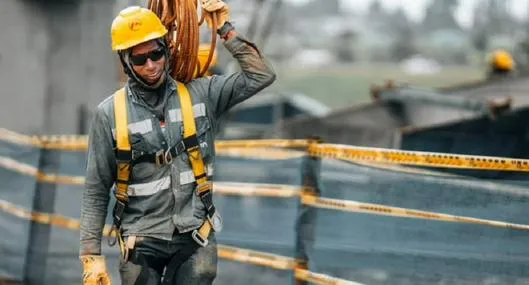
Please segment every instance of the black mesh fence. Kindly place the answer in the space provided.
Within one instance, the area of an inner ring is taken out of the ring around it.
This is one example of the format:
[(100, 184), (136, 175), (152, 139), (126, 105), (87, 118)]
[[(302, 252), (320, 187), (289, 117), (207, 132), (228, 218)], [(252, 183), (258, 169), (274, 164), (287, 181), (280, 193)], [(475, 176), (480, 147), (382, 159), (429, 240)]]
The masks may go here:
[[(225, 220), (225, 229), (216, 236), (219, 244), (272, 253), (293, 258), (300, 255), (296, 245), (303, 245), (312, 271), (366, 284), (521, 284), (529, 281), (529, 232), (502, 227), (391, 216), (368, 213), (347, 212), (335, 209), (304, 208), (313, 215), (304, 216), (304, 223), (314, 229), (314, 235), (303, 231), (301, 243), (296, 243), (300, 206), (299, 197), (290, 198), (225, 195), (216, 195), (215, 202)], [(247, 159), (219, 156), (215, 169), (215, 181), (295, 185), (300, 186), (304, 183), (307, 169), (316, 170), (315, 184), (319, 186), (320, 197), (367, 203), (522, 224), (527, 223), (529, 196), (527, 175), (519, 173), (508, 178), (479, 178), (429, 169), (344, 162), (332, 159), (322, 159), (320, 168), (302, 157), (283, 160), (267, 160)], [(52, 227), (46, 261), (42, 262), (46, 273), (41, 284), (80, 284), (81, 266), (78, 260), (79, 231)], [(3, 211), (0, 215), (0, 277), (23, 280), (27, 263), (30, 221)], [(220, 259), (216, 284), (290, 284), (295, 279), (292, 272)], [(3, 183), (0, 189), (0, 199), (31, 211), (37, 181), (34, 176), (3, 167), (0, 171)], [(75, 219), (79, 218), (83, 187), (79, 185), (56, 185), (54, 213)], [(60, 152), (59, 173), (63, 175), (83, 176), (86, 158), (83, 152)], [(0, 156), (37, 167), (39, 150), (2, 143), (0, 150)], [(118, 249), (107, 247), (105, 239), (103, 248), (114, 283), (119, 283), (118, 264)]]

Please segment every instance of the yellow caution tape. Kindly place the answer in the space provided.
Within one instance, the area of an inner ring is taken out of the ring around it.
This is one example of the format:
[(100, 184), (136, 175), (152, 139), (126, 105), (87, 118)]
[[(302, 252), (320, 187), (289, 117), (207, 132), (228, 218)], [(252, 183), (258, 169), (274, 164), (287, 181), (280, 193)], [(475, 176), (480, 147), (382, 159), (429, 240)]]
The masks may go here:
[(338, 278), (312, 272), (302, 269), (295, 269), (295, 275), (296, 279), (305, 281), (320, 285), (363, 285), (363, 284)]
[[(61, 215), (44, 213), (32, 212), (24, 208), (0, 199), (0, 210), (22, 219), (30, 220), (39, 223), (43, 224), (47, 224), (61, 228), (73, 230), (79, 230), (80, 226), (79, 220), (71, 218), (66, 217)], [(104, 233), (107, 237), (110, 232), (110, 225), (106, 225), (104, 229)]]
[(22, 163), (10, 158), (2, 156), (0, 156), (0, 166), (1, 166), (10, 170), (18, 172), (24, 174), (32, 176), (37, 176), (38, 172), (36, 168), (30, 165)]
[(45, 136), (41, 136), (37, 137), (40, 142), (40, 146), (36, 146), (38, 147), (48, 149), (64, 150), (71, 151), (83, 151), (87, 150), (88, 142), (88, 136), (62, 135), (47, 135)]
[(529, 230), (529, 225), (517, 224), (491, 220), (443, 214), (434, 212), (423, 211), (404, 208), (394, 207), (377, 204), (359, 202), (355, 201), (341, 200), (317, 197), (309, 194), (301, 194), (301, 201), (303, 204), (318, 208), (329, 209), (351, 212), (364, 213), (389, 216), (398, 217), (404, 217), (449, 222), (475, 224), (519, 230)]
[[(286, 198), (298, 196), (300, 192), (304, 189), (297, 186), (274, 184), (244, 183), (234, 182), (214, 182), (214, 192), (223, 195), (256, 196)], [(0, 156), (0, 166), (22, 174), (29, 175), (35, 177), (38, 182), (72, 185), (84, 185), (85, 179), (81, 176), (67, 176), (47, 174), (40, 172), (34, 167), (14, 160), (10, 158)]]
[(48, 149), (66, 150), (73, 151), (83, 151), (87, 149), (88, 138), (87, 136), (65, 135), (57, 135), (35, 136), (28, 136), (16, 133), (0, 127), (0, 139), (14, 144), (25, 145), (41, 148)]
[(227, 148), (289, 148), (306, 148), (309, 144), (309, 140), (294, 139), (290, 140), (286, 139), (263, 139), (259, 140), (233, 140), (217, 141), (215, 145), (216, 149), (221, 150)]
[[(292, 270), (296, 267), (296, 263), (295, 259), (278, 255), (262, 252), (244, 249), (223, 245), (218, 245), (218, 254), (220, 258), (233, 261), (255, 265), (264, 266), (280, 270)], [(43, 213), (32, 212), (28, 210), (16, 205), (0, 199), (0, 210), (2, 211), (23, 219), (30, 220), (43, 224), (47, 224), (61, 228), (72, 230), (80, 230), (80, 224), (79, 220), (65, 217), (60, 215)], [(105, 237), (110, 235), (110, 225), (105, 225), (103, 233)], [(308, 272), (308, 276), (314, 275), (312, 273)], [(303, 276), (307, 276), (305, 272)], [(332, 283), (324, 283), (328, 284)]]
[[(88, 136), (84, 135), (55, 135), (29, 136), (10, 131), (4, 128), (0, 128), (0, 139), (14, 144), (27, 145), (42, 148), (64, 150), (77, 150), (82, 151), (87, 150), (88, 140)], [(304, 148), (308, 146), (308, 140), (302, 140), (294, 139), (290, 140), (282, 139), (267, 139), (263, 140), (242, 140), (218, 141), (214, 144), (217, 150), (221, 151), (225, 149), (240, 148), (257, 148), (261, 149), (266, 148)]]
[[(277, 149), (278, 148), (295, 148), (306, 147), (308, 144), (306, 140), (240, 140), (236, 141), (218, 141), (214, 144), (218, 155), (233, 157), (238, 157), (254, 159), (276, 160), (291, 159), (303, 156), (305, 152), (291, 150)], [(14, 144), (25, 145), (41, 148), (58, 150), (79, 151), (86, 151), (88, 147), (88, 140), (87, 136), (74, 136), (66, 135), (44, 136), (26, 136), (0, 128), (0, 139)]]
[(220, 156), (242, 158), (254, 159), (265, 160), (279, 160), (294, 159), (302, 157), (307, 154), (305, 152), (292, 150), (279, 149), (267, 148), (261, 148), (237, 147), (229, 148), (228, 147), (224, 148), (216, 149), (216, 154)]
[[(219, 256), (224, 259), (242, 262), (257, 265), (267, 266), (278, 269), (285, 270), (290, 270), (294, 268), (295, 264), (294, 259), (277, 255), (254, 251), (246, 250), (228, 246), (218, 245), (219, 251)], [(8, 202), (4, 200), (0, 200), (0, 210), (22, 219), (31, 220), (42, 224), (46, 224), (66, 229), (75, 230), (80, 230), (80, 224), (79, 220), (55, 214), (32, 212), (24, 208)], [(104, 236), (109, 236), (111, 226), (106, 224), (103, 232)]]
[(367, 161), (385, 163), (409, 165), (433, 167), (455, 168), (462, 169), (497, 170), (504, 171), (516, 171), (529, 172), (529, 160), (498, 157), (476, 156), (439, 153), (395, 150), (363, 147), (358, 147), (343, 145), (319, 144), (315, 144), (308, 147), (309, 155), (327, 158), (332, 158), (350, 161)]
[(61, 141), (43, 141), (41, 144), (40, 148), (57, 150), (74, 151), (86, 151), (87, 149), (87, 144), (88, 143), (83, 140), (79, 140), (81, 141), (73, 141), (69, 142)]
[(219, 257), (223, 259), (249, 264), (269, 267), (280, 270), (294, 270), (296, 279), (310, 282), (315, 284), (328, 285), (363, 285), (363, 284), (333, 277), (308, 271), (308, 270), (296, 268), (297, 264), (296, 260), (293, 258), (262, 252), (232, 247), (223, 245), (218, 245)]
[(84, 177), (80, 176), (67, 176), (52, 174), (46, 174), (39, 171), (34, 167), (30, 165), (22, 163), (7, 157), (0, 156), (0, 166), (4, 167), (4, 168), (24, 174), (36, 177), (36, 181), (47, 183), (53, 183), (71, 185), (84, 185)]
[[(4, 141), (6, 141), (13, 144), (24, 145), (34, 145), (34, 141), (32, 137), (27, 136), (16, 133), (8, 130), (4, 128), (0, 128), (0, 138)], [(35, 141), (38, 139), (34, 137)]]
[[(523, 230), (529, 230), (529, 226), (496, 221), (456, 216), (410, 209), (393, 207), (375, 204), (338, 200), (326, 198), (315, 197), (308, 194), (301, 194), (302, 203), (316, 207), (356, 212), (371, 213), (382, 215), (417, 218), (453, 222), (479, 224), (504, 228), (509, 228)], [(295, 186), (266, 184), (237, 183), (231, 182), (216, 182), (214, 185), (215, 192), (220, 194), (231, 195), (281, 197), (285, 198), (294, 197), (302, 192), (303, 189)], [(46, 174), (38, 171), (35, 167), (21, 163), (6, 157), (0, 157), (0, 166), (25, 174), (33, 176), (40, 182), (75, 185), (84, 185), (84, 177), (66, 176)]]
[[(521, 230), (529, 230), (529, 226), (509, 223), (497, 221), (450, 215), (410, 209), (393, 207), (375, 204), (316, 197), (309, 194), (302, 194), (301, 199), (302, 203), (315, 207), (355, 212), (369, 213), (392, 216), (416, 218), (453, 222), (479, 224), (504, 228), (509, 228)], [(228, 182), (215, 182), (214, 187), (215, 193), (227, 195), (255, 196), (278, 197), (286, 198), (293, 197), (301, 194), (304, 189), (295, 186), (283, 185), (242, 183)], [(41, 182), (76, 185), (84, 185), (84, 178), (82, 177), (51, 175), (39, 172), (33, 167), (13, 160), (5, 157), (0, 157), (0, 166), (25, 174), (36, 176), (37, 180)]]
[[(308, 155), (339, 159), (356, 162), (362, 161), (395, 164), (434, 167), (489, 170), (512, 171), (529, 172), (529, 160), (487, 156), (477, 156), (427, 152), (409, 151), (327, 144), (310, 143), (310, 140), (297, 140), (268, 139), (264, 140), (248, 140), (216, 141), (215, 146), (217, 154), (224, 156), (239, 157), (255, 159), (267, 159), (274, 160), (299, 158), (306, 154), (302, 151), (288, 150), (277, 148), (308, 148)], [(53, 136), (25, 136), (0, 127), (0, 139), (8, 142), (50, 149), (77, 151), (87, 151), (88, 136), (57, 135)]]
[[(261, 252), (248, 250), (222, 245), (218, 245), (219, 251), (219, 256), (224, 259), (242, 262), (250, 264), (266, 266), (282, 270), (290, 270), (295, 267), (295, 263), (294, 259), (277, 255)], [(39, 223), (46, 224), (72, 230), (80, 230), (80, 224), (79, 220), (65, 217), (60, 215), (43, 213), (32, 212), (24, 208), (8, 202), (4, 200), (0, 200), (0, 210), (20, 218), (34, 221)], [(109, 236), (111, 226), (106, 224), (103, 232), (104, 236)]]
[(214, 182), (213, 188), (216, 194), (246, 196), (274, 197), (282, 198), (286, 198), (297, 197), (303, 191), (303, 187), (289, 186), (291, 185), (268, 184), (245, 183), (233, 182)]
[[(222, 245), (218, 245), (219, 253), (219, 257), (224, 259), (256, 265), (260, 265), (282, 270), (292, 270), (295, 266), (295, 260), (291, 258), (262, 252), (248, 250)], [(4, 200), (0, 200), (0, 210), (22, 219), (31, 220), (42, 224), (46, 224), (66, 229), (75, 230), (80, 230), (80, 224), (79, 220), (55, 214), (32, 212), (24, 208), (8, 202)], [(109, 236), (111, 227), (112, 226), (106, 224), (103, 232), (104, 236)]]
[(452, 174), (439, 171), (418, 168), (409, 166), (405, 166), (394, 164), (381, 163), (375, 162), (356, 161), (347, 163), (352, 163), (360, 166), (374, 168), (382, 170), (386, 170), (396, 172), (407, 174), (425, 175), (441, 177), (446, 177), (461, 178), (461, 175)]
[(293, 270), (296, 265), (296, 261), (292, 258), (277, 255), (268, 253), (238, 248), (222, 245), (218, 245), (219, 253), (219, 257), (223, 259), (235, 261), (248, 264), (264, 266), (276, 269), (283, 270)]

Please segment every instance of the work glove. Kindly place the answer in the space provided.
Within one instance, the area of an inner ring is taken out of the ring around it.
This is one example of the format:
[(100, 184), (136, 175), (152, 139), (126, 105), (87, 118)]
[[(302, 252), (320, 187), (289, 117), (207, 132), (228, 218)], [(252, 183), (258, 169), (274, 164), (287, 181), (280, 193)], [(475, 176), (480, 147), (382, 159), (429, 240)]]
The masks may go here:
[[(224, 25), (225, 22), (229, 20), (229, 8), (227, 4), (221, 0), (201, 0), (201, 5), (205, 14), (204, 18), (209, 28), (217, 30)], [(217, 18), (217, 23), (216, 27), (213, 27), (213, 19), (212, 14), (215, 13)]]
[(83, 266), (83, 285), (111, 285), (110, 277), (107, 270), (104, 256), (96, 255), (84, 255), (79, 257), (81, 261)]

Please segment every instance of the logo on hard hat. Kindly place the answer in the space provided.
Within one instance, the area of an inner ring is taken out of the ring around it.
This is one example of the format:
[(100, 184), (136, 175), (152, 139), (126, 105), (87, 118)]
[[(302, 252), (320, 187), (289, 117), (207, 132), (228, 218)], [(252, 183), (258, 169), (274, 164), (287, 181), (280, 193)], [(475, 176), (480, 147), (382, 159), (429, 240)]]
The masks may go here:
[(133, 19), (129, 25), (130, 30), (133, 31), (137, 31), (141, 28), (142, 22), (138, 19), (134, 19), (134, 21)]

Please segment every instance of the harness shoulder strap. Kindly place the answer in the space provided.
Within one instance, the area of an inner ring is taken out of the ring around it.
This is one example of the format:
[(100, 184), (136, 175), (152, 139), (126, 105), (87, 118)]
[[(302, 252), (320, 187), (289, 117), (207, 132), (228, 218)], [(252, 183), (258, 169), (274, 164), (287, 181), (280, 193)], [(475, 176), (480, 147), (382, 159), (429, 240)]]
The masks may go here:
[(201, 154), (198, 139), (196, 133), (196, 125), (192, 106), (191, 97), (188, 90), (184, 84), (180, 82), (177, 82), (177, 87), (178, 95), (180, 99), (182, 114), (184, 129), (184, 144), (189, 157), (197, 185), (196, 191), (198, 196), (200, 197), (206, 208), (207, 214), (207, 218), (198, 230), (193, 231), (192, 236), (199, 245), (203, 246), (207, 245), (209, 235), (211, 230), (215, 225), (213, 221), (214, 217), (218, 217), (212, 199), (212, 184), (208, 181), (203, 159)]
[(129, 139), (128, 130), (128, 118), (126, 104), (126, 93), (124, 88), (120, 88), (114, 95), (114, 108), (116, 128), (116, 135), (117, 145), (118, 149), (127, 150), (131, 150)]
[(127, 188), (130, 177), (131, 167), (131, 147), (129, 138), (127, 110), (126, 105), (126, 96), (125, 89), (123, 88), (115, 92), (114, 101), (115, 122), (116, 128), (116, 143), (117, 147), (116, 156), (118, 162), (116, 188), (116, 198), (120, 201), (124, 203), (128, 202)]
[(186, 145), (186, 149), (190, 155), (190, 159), (195, 177), (199, 177), (199, 180), (196, 180), (197, 184), (201, 184), (207, 182), (207, 177), (205, 168), (199, 147), (198, 139), (196, 135), (196, 127), (190, 94), (189, 94), (188, 90), (183, 83), (178, 82), (178, 94), (180, 99), (184, 129), (184, 144)]
[(113, 224), (111, 232), (115, 232), (116, 239), (112, 241), (108, 240), (110, 245), (114, 245), (118, 241), (121, 249), (122, 255), (128, 254), (124, 248), (124, 243), (121, 234), (121, 219), (126, 206), (128, 202), (128, 188), (132, 167), (132, 151), (129, 139), (128, 123), (128, 119), (126, 101), (126, 95), (125, 88), (120, 88), (114, 95), (114, 108), (116, 144), (117, 147), (116, 152), (117, 168), (116, 187), (115, 196), (117, 201), (113, 209)]

